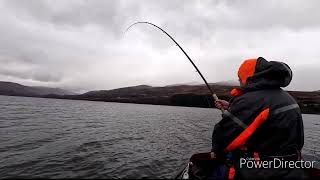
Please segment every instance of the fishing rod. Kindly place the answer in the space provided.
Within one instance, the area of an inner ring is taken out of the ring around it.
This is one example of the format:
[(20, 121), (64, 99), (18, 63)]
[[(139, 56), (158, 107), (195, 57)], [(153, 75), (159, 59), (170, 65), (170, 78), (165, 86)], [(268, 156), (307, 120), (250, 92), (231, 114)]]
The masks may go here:
[[(192, 60), (184, 50), (175, 39), (164, 30), (158, 26), (152, 23), (144, 21), (145, 22), (136, 22), (132, 24), (126, 29), (125, 33), (132, 27), (137, 24), (148, 24), (153, 26), (157, 28), (167, 35), (180, 49), (188, 59), (194, 67), (201, 77), (205, 83), (211, 94), (214, 100), (215, 101), (219, 100), (218, 96), (215, 94), (211, 88), (202, 74), (198, 68)], [(225, 109), (221, 108), (222, 113), (225, 111), (223, 110)]]

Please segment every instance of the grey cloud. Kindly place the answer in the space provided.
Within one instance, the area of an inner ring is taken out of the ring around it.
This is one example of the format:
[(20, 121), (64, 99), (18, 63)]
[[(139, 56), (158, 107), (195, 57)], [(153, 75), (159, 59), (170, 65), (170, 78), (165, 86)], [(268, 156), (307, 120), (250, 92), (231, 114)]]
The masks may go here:
[(243, 59), (252, 57), (263, 56), (270, 60), (283, 60), (294, 67), (297, 77), (290, 88), (320, 89), (320, 85), (303, 80), (317, 71), (313, 70), (303, 70), (318, 64), (320, 56), (315, 47), (319, 47), (320, 38), (319, 25), (320, 13), (317, 9), (319, 1), (279, 1), (267, 0), (263, 1), (247, 0), (224, 1), (220, 0), (189, 1), (177, 0), (164, 1), (152, 0), (135, 1), (125, 0), (92, 0), (88, 1), (82, 0), (59, 1), (47, 0), (37, 0), (23, 1), (9, 0), (0, 2), (0, 80), (13, 79), (20, 82), (41, 84), (66, 88), (76, 90), (109, 89), (131, 85), (146, 84), (164, 85), (184, 82), (201, 81), (191, 65), (175, 45), (164, 35), (160, 31), (145, 25), (139, 25), (133, 28), (123, 37), (123, 33), (127, 26), (136, 21), (150, 21), (164, 28), (181, 44), (199, 67), (207, 79), (211, 82), (236, 79), (236, 70)]
[(73, 26), (79, 28), (90, 25), (94, 25), (104, 27), (104, 31), (107, 31), (119, 36), (119, 30), (123, 25), (124, 20), (127, 20), (122, 16), (125, 15), (125, 9), (121, 9), (123, 4), (119, 1), (100, 1), (102, 0), (94, 1), (81, 0), (59, 1), (45, 0), (41, 1), (37, 0), (24, 1), (14, 0), (5, 1), (5, 3), (8, 7), (17, 14), (19, 14), (26, 20), (33, 20), (45, 24), (43, 25), (50, 24), (61, 27), (66, 26)]
[(47, 69), (41, 69), (39, 70), (31, 68), (30, 69), (22, 70), (17, 67), (18, 66), (13, 67), (10, 69), (3, 68), (3, 65), (0, 69), (0, 75), (5, 76), (14, 77), (12, 78), (26, 79), (24, 80), (30, 79), (42, 82), (57, 82), (61, 81), (63, 77), (62, 74), (58, 74)]
[(291, 67), (293, 70), (293, 78), (291, 84), (285, 89), (292, 90), (311, 91), (320, 89), (320, 85), (317, 80), (317, 78), (319, 75), (320, 65), (318, 64), (306, 64), (298, 67)]

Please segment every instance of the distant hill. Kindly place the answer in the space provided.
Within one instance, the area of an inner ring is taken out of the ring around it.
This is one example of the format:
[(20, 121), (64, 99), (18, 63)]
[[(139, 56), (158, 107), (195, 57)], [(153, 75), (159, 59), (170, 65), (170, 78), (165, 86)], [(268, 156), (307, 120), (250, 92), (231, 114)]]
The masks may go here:
[(16, 83), (10, 82), (6, 82), (0, 81), (0, 95), (4, 95), (21, 96), (42, 96), (51, 94), (62, 95), (74, 95), (75, 93), (65, 90), (57, 88), (39, 87), (26, 86)]
[(230, 80), (226, 81), (222, 81), (214, 83), (211, 84), (214, 85), (218, 85), (233, 86), (239, 86), (239, 84), (240, 86), (239, 81), (235, 80)]
[[(187, 85), (179, 84), (161, 87), (156, 87), (145, 85), (134, 86), (108, 90), (91, 91), (80, 95), (76, 95), (61, 89), (38, 87), (30, 87), (8, 82), (0, 82), (0, 94), (5, 95), (28, 96), (64, 99), (83, 100), (98, 101), (115, 102), (128, 103), (149, 104), (162, 105), (183, 106), (211, 108), (214, 107), (213, 99), (208, 89), (204, 84), (196, 85)], [(288, 91), (297, 101), (302, 110), (303, 113), (320, 114), (320, 92), (318, 91), (311, 92), (301, 91)], [(209, 83), (212, 89), (221, 99), (230, 100), (230, 90), (238, 86), (224, 85), (229, 83), (223, 83)]]
[[(128, 103), (149, 104), (166, 105), (179, 106), (202, 107), (208, 108), (209, 107), (214, 107), (213, 99), (210, 94), (207, 88), (204, 84), (198, 85), (180, 85), (176, 84), (162, 87), (154, 87), (145, 85), (128, 87), (110, 90), (91, 91), (83, 94), (77, 95), (69, 95), (63, 96), (51, 95), (45, 97), (52, 98), (70, 99), (81, 100), (99, 101)], [(320, 92), (287, 91), (297, 100), (303, 112), (303, 113), (320, 114)], [(220, 85), (225, 83), (210, 83), (210, 86), (213, 90), (221, 99), (230, 100), (230, 90), (238, 86)]]
[[(45, 97), (52, 98), (70, 99), (81, 100), (100, 101), (129, 103), (150, 104), (167, 105), (180, 106), (203, 107), (213, 107), (213, 103), (212, 98), (209, 91), (205, 85), (179, 85), (159, 87), (155, 87), (144, 85), (139, 86), (135, 86), (109, 90), (91, 91), (83, 94), (77, 95), (65, 95), (67, 96), (50, 95)], [(229, 86), (211, 85), (211, 87), (221, 98), (225, 99), (229, 99), (229, 92), (233, 87)]]
[(178, 86), (185, 85), (198, 85), (205, 84), (203, 82), (193, 81), (191, 82), (180, 83), (168, 85), (164, 86), (167, 87)]
[[(235, 80), (229, 80), (227, 81), (222, 81), (213, 83), (209, 83), (209, 84), (215, 86), (213, 85), (228, 86), (239, 86), (239, 82)], [(176, 86), (180, 86), (187, 85), (192, 86), (205, 85), (204, 82), (199, 82), (193, 81), (195, 82), (190, 82), (175, 84), (164, 86), (167, 87)]]
[[(181, 94), (191, 94), (206, 95), (210, 93), (205, 85), (173, 85), (161, 87), (155, 87), (144, 85), (140, 85), (142, 86), (136, 86), (121, 88), (110, 90), (92, 91), (79, 95), (80, 97), (89, 98), (98, 98), (98, 99), (102, 98), (106, 99), (110, 98), (115, 99), (113, 98), (120, 99), (130, 98), (157, 97), (170, 97), (174, 95)], [(229, 86), (210, 85), (213, 90), (218, 93), (222, 93), (224, 94), (229, 93), (227, 92), (233, 88)]]

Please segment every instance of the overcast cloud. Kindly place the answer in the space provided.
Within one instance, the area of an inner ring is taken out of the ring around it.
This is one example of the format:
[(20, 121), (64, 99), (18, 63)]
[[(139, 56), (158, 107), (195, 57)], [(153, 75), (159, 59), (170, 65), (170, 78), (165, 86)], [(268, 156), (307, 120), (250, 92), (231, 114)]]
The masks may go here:
[(286, 89), (293, 90), (320, 90), (320, 84), (318, 80), (320, 67), (320, 54), (318, 49), (320, 45), (320, 1), (314, 0), (305, 1), (289, 0), (278, 1), (278, 0), (251, 1), (241, 0), (226, 1), (218, 0), (161, 0), (70, 0), (66, 1), (40, 0), (17, 1), (13, 0), (0, 0), (0, 80), (17, 82), (27, 85), (47, 86), (64, 88), (78, 92), (101, 89), (109, 89), (142, 84), (155, 85), (165, 85), (188, 82), (201, 82), (201, 79), (184, 55), (169, 39), (158, 30), (150, 26), (141, 24), (134, 27), (124, 35), (126, 28), (135, 21), (149, 21), (158, 25), (165, 29), (180, 43), (197, 65), (209, 82), (232, 80), (237, 80), (236, 70), (244, 59), (262, 56), (269, 60), (285, 61), (292, 68), (294, 76), (291, 85)]

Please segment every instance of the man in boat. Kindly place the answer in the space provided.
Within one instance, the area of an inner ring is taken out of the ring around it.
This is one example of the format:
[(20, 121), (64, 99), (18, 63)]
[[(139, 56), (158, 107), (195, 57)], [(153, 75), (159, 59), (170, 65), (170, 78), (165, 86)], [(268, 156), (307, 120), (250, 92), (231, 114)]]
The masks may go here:
[(280, 88), (288, 86), (292, 78), (292, 72), (288, 65), (284, 63), (275, 61), (268, 61), (261, 57), (258, 58), (245, 60), (238, 70), (238, 75), (240, 83), (240, 88), (231, 90), (232, 98), (230, 102), (219, 100), (215, 102), (217, 108), (226, 110), (222, 116), (222, 120), (215, 125), (212, 137), (212, 155), (218, 158), (227, 157), (230, 161), (226, 174), (231, 178), (243, 179), (254, 178), (305, 178), (303, 169), (278, 168), (252, 168), (243, 164), (244, 160), (253, 160), (257, 164), (263, 161), (271, 161), (276, 158), (289, 161), (297, 161), (301, 160), (301, 152), (304, 142), (304, 136), (303, 123), (300, 109), (295, 99)]

